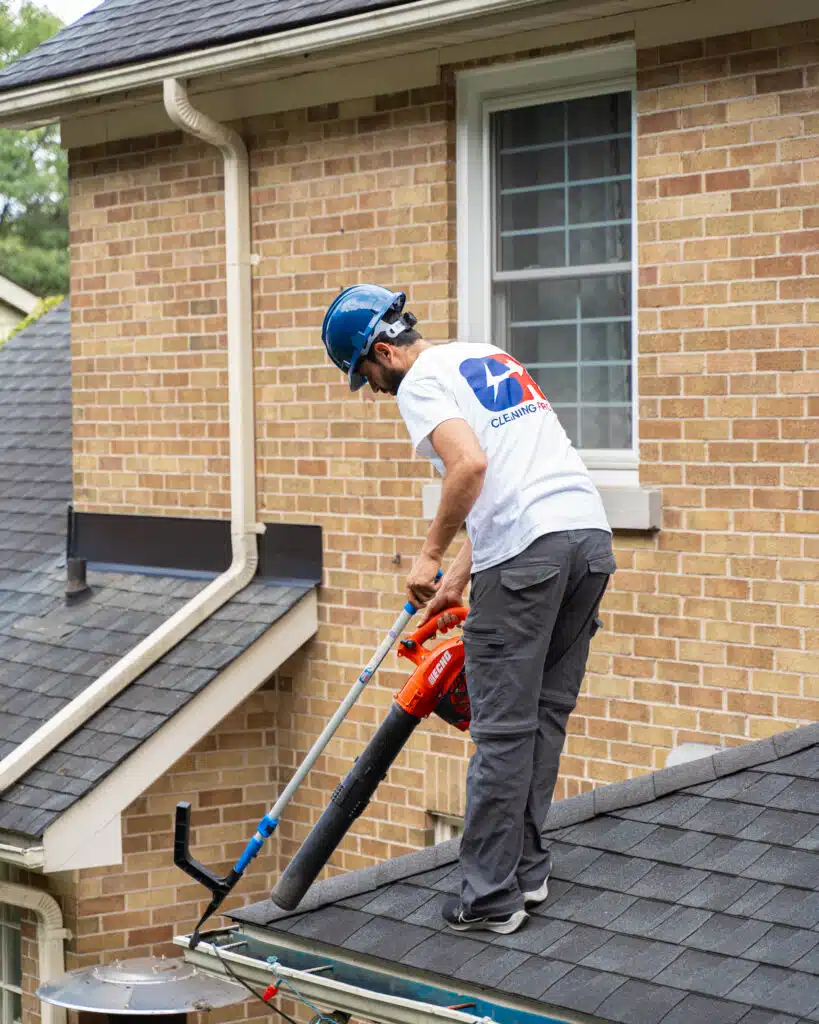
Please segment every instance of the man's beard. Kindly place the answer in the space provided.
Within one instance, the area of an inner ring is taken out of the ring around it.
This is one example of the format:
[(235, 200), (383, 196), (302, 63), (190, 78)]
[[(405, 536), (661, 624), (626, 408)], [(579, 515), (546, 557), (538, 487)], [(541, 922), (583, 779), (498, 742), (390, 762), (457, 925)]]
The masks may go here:
[(406, 371), (389, 368), (384, 368), (385, 382), (385, 387), (391, 395), (396, 396), (398, 392), (401, 383), (406, 375)]

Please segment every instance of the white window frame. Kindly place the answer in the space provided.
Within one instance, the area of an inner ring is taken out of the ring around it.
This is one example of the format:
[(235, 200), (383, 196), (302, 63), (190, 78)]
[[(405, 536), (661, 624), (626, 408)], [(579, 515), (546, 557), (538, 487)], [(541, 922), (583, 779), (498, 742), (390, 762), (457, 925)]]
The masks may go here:
[[(548, 57), (464, 71), (457, 74), (457, 125), (456, 148), (458, 286), (458, 338), (463, 341), (486, 341), (492, 339), (492, 264), (493, 244), (492, 167), (490, 115), (496, 111), (628, 90), (636, 95), (636, 55), (633, 43), (626, 43), (565, 53)], [(638, 485), (639, 451), (637, 352), (637, 284), (636, 103), (632, 103), (632, 448), (620, 450), (585, 450), (580, 453), (598, 485)]]
[[(21, 987), (14, 985), (8, 980), (11, 974), (11, 964), (12, 950), (10, 936), (12, 931), (21, 934), (20, 914), (18, 909), (7, 904), (0, 903), (0, 1021), (12, 1024), (18, 1024), (19, 1019), (15, 1019), (12, 1015), (12, 994), (18, 995), (22, 1001), (23, 992)], [(7, 880), (10, 872), (7, 866), (3, 865), (0, 871), (0, 880)], [(22, 962), (18, 965), (18, 973), (22, 976)], [(22, 951), (19, 958), (22, 961)]]

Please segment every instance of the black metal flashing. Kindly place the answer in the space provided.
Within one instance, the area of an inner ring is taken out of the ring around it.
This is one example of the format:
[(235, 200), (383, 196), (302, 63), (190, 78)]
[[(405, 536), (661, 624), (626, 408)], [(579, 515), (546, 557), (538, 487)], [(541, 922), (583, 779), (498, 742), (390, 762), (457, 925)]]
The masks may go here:
[[(83, 559), (95, 566), (116, 566), (120, 572), (131, 566), (135, 571), (160, 570), (167, 572), (216, 574), (227, 570), (231, 560), (230, 522), (226, 520), (111, 514), (72, 511), (69, 516), (68, 557)], [(322, 572), (322, 534), (319, 526), (270, 522), (259, 538), (259, 562), (256, 577), (265, 580), (294, 581), (319, 584)]]

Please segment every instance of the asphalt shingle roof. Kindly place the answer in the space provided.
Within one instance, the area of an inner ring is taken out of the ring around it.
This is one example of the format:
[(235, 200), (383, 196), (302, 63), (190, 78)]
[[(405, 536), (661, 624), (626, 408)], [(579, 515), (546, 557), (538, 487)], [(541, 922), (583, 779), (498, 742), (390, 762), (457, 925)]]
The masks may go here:
[[(65, 302), (0, 347), (0, 733), (0, 760), (205, 586), (209, 580), (131, 573), (89, 573), (90, 597), (75, 604), (65, 604), (66, 507), (71, 495), (71, 408), (68, 306)], [(96, 785), (305, 595), (313, 586), (254, 582), (220, 609), (0, 797), (0, 831), (37, 838), (65, 810)]]
[(58, 33), (0, 73), (0, 92), (170, 55), (202, 49), (384, 8), (405, 5), (409, 0), (220, 0), (106, 0), (100, 6)]
[(317, 942), (328, 955), (362, 954), (376, 965), (399, 964), (403, 971), (422, 971), (427, 980), (453, 979), (531, 1000), (533, 1009), (559, 1017), (562, 1011), (625, 1024), (800, 1024), (819, 1021), (819, 724), (554, 804), (546, 824), (554, 865), (549, 897), (518, 932), (506, 936), (477, 932), (458, 936), (445, 930), (440, 911), (447, 894), (460, 892), (456, 841), (317, 884), (296, 912), (286, 914), (267, 901), (232, 913), (233, 919), (281, 933)]

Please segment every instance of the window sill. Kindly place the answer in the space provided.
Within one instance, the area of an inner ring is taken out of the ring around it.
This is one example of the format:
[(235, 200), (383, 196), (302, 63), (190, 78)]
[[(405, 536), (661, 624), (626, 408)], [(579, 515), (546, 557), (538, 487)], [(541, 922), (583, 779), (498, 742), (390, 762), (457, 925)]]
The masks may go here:
[[(605, 483), (597, 478), (598, 474), (593, 472), (604, 506), (608, 520), (613, 530), (654, 531), (659, 530), (661, 519), (661, 493), (659, 489), (645, 487), (625, 480), (621, 483)], [(424, 485), (422, 493), (423, 511), (423, 518), (429, 521), (433, 519), (439, 506), (441, 495), (441, 484), (436, 482)], [(616, 471), (605, 471), (610, 474)]]

